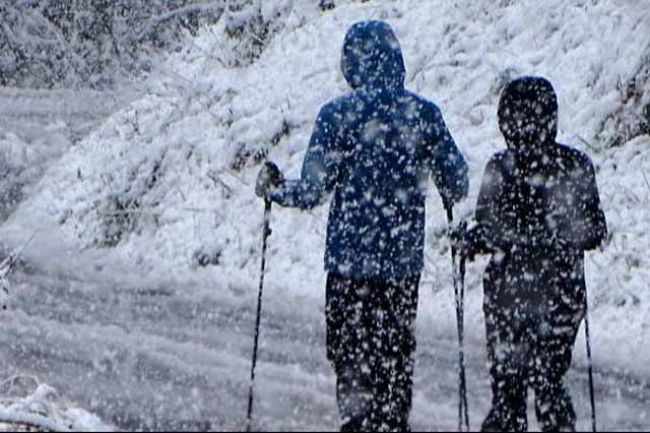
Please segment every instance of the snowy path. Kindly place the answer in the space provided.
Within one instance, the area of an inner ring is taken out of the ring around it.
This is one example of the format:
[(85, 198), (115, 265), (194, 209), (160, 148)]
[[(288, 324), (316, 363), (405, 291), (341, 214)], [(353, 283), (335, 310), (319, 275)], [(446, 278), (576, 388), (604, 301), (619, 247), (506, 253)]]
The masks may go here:
[[(105, 283), (84, 281), (32, 272), (17, 273), (11, 308), (0, 315), (0, 370), (5, 375), (16, 373), (32, 374), (109, 422), (125, 429), (235, 430), (244, 428), (255, 293), (242, 295), (241, 299), (220, 299), (206, 295), (191, 297), (192, 287), (116, 287)], [(312, 301), (292, 300), (290, 307), (267, 296), (264, 313), (255, 413), (259, 428), (282, 430), (335, 430), (338, 424), (334, 395), (334, 377), (325, 359), (322, 309)], [(455, 347), (453, 336), (441, 341), (419, 326), (414, 409), (411, 422), (416, 430), (455, 429), (456, 399)], [(650, 422), (646, 415), (650, 399), (650, 386), (630, 378), (598, 375), (597, 387), (600, 428), (620, 430), (648, 430)], [(468, 372), (470, 419), (475, 429), (488, 408), (489, 392), (482, 347), (471, 347), (469, 351)], [(573, 370), (569, 378), (582, 429), (589, 428), (586, 373)]]

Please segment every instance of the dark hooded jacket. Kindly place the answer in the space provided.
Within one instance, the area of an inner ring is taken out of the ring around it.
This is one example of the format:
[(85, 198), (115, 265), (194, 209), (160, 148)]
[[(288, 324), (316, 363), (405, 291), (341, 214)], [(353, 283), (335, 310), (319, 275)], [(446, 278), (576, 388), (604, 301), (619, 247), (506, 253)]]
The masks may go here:
[(580, 311), (583, 305), (585, 288), (583, 258), (585, 250), (596, 248), (607, 235), (605, 218), (600, 202), (593, 165), (586, 155), (575, 149), (556, 143), (558, 112), (557, 98), (551, 85), (546, 79), (535, 77), (523, 77), (510, 83), (503, 92), (498, 109), (499, 125), (509, 148), (493, 156), (487, 165), (477, 204), (476, 217), (478, 227), (473, 234), (474, 242), (493, 253), (485, 278), (486, 304), (500, 308), (512, 306), (540, 309), (542, 314), (558, 311)]
[(282, 205), (309, 209), (323, 202), (329, 193), (333, 194), (329, 215), (325, 267), (327, 271), (349, 278), (374, 278), (381, 279), (402, 278), (419, 274), (423, 266), (423, 249), (425, 218), (424, 180), (431, 175), (446, 204), (451, 205), (467, 194), (468, 183), (466, 162), (454, 142), (436, 105), (404, 89), (405, 68), (399, 43), (388, 24), (377, 21), (356, 23), (346, 34), (341, 60), (342, 72), (353, 91), (323, 106), (318, 116), (304, 160), (300, 179), (285, 182), (271, 194), (271, 199)]

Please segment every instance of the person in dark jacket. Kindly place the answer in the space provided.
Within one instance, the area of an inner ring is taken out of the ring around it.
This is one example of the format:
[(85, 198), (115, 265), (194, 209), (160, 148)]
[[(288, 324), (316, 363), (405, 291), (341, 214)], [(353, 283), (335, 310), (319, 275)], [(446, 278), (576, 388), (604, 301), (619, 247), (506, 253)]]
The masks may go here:
[(593, 165), (588, 157), (577, 150), (556, 142), (558, 115), (557, 97), (550, 82), (540, 77), (522, 77), (511, 82), (502, 93), (498, 109), (499, 125), (507, 144), (507, 150), (496, 153), (487, 164), (476, 208), (476, 225), (465, 238), (464, 250), (466, 254), (491, 253), (492, 257), (484, 276), (484, 307), (493, 398), (492, 408), (482, 426), (483, 431), (523, 431), (527, 429), (526, 406), (528, 387), (534, 389), (536, 414), (543, 431), (575, 430), (575, 416), (570, 397), (562, 381), (569, 367), (576, 335), (585, 313), (584, 251), (596, 248), (607, 236), (606, 222), (600, 203)]
[(405, 69), (399, 44), (389, 24), (377, 21), (367, 21), (354, 24), (345, 36), (340, 68), (353, 91), (328, 103), (320, 110), (304, 160), (300, 180), (285, 180), (275, 164), (267, 163), (258, 176), (257, 194), (281, 205), (309, 209), (321, 204), (331, 192), (332, 198), (329, 213), (325, 267), (328, 274), (326, 292), (327, 351), (337, 376), (337, 399), (343, 423), (342, 430), (364, 430), (391, 431), (408, 430), (415, 343), (414, 332), (419, 280), (423, 265), (426, 178), (431, 175), (447, 207), (466, 196), (468, 187), (467, 164), (451, 137), (438, 106), (404, 89)]

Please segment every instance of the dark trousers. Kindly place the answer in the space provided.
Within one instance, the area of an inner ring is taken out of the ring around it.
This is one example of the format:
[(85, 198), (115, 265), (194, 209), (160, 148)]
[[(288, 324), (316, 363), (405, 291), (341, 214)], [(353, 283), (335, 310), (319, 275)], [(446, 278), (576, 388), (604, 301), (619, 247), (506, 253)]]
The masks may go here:
[(358, 280), (348, 279), (329, 273), (326, 292), (327, 352), (337, 377), (337, 400), (342, 423), (341, 431), (409, 431), (408, 419), (411, 407), (415, 343), (414, 330), (418, 298), (419, 275), (398, 281)]
[(492, 408), (482, 426), (482, 431), (526, 431), (528, 426), (526, 412), (528, 386), (534, 391), (536, 415), (543, 431), (574, 431), (576, 415), (569, 395), (563, 383), (563, 379), (571, 364), (572, 350), (582, 316), (581, 312), (570, 314), (535, 313), (516, 309), (493, 309), (485, 307), (486, 322), (491, 381), (493, 397)]

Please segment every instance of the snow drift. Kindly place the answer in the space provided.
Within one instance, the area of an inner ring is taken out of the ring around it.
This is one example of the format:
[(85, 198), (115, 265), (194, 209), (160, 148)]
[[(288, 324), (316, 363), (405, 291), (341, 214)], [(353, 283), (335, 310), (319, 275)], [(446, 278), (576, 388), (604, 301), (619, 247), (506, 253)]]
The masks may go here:
[(15, 431), (19, 426), (26, 429), (21, 431), (57, 431), (61, 432), (74, 431), (114, 431), (112, 427), (105, 424), (98, 418), (82, 409), (72, 406), (59, 395), (57, 391), (47, 385), (39, 383), (35, 378), (23, 376), (15, 376), (0, 382), (0, 431)]

